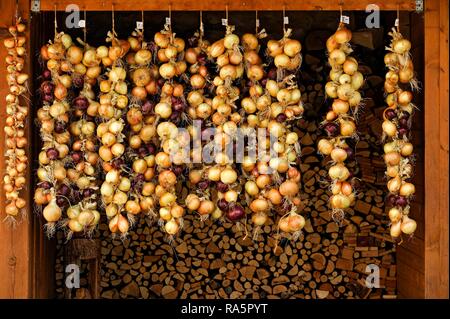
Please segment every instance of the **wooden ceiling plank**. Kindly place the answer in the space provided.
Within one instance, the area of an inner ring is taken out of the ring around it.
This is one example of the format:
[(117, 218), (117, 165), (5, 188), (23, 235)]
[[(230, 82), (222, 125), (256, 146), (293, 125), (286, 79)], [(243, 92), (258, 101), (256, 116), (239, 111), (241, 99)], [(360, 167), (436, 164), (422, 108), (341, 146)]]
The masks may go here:
[[(82, 10), (93, 11), (111, 11), (112, 5), (114, 5), (114, 11), (167, 11), (170, 3), (172, 11), (218, 11), (225, 10), (225, 6), (228, 5), (228, 11), (281, 11), (284, 7), (286, 11), (302, 11), (339, 10), (339, 1), (321, 0), (288, 1), (270, 0), (231, 0), (225, 1), (213, 0), (192, 2), (181, 0), (154, 0), (150, 1), (134, 0), (128, 0), (124, 1), (116, 0), (101, 0), (97, 1), (87, 0), (78, 0), (75, 2), (72, 0), (41, 0), (41, 11), (52, 11), (56, 9), (58, 11), (64, 11), (68, 5), (76, 3)], [(415, 0), (388, 1), (360, 0), (345, 0), (342, 7), (344, 11), (359, 10), (365, 10), (369, 4), (376, 4), (382, 10), (392, 10), (415, 11)]]

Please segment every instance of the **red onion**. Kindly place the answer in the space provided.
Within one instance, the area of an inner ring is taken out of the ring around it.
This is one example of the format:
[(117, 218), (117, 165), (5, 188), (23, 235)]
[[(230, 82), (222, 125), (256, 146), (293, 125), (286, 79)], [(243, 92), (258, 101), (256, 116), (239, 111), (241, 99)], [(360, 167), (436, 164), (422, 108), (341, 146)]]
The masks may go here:
[(49, 189), (53, 186), (52, 185), (51, 183), (47, 181), (42, 181), (44, 182), (40, 182), (38, 185), (38, 187), (45, 189)]
[(165, 81), (163, 78), (161, 78), (157, 80), (157, 83), (160, 88), (164, 85)]
[(329, 136), (336, 136), (338, 134), (339, 130), (339, 126), (335, 123), (326, 123), (324, 126), (325, 131), (326, 131)]
[(399, 137), (402, 138), (408, 134), (409, 133), (408, 129), (402, 127), (402, 128), (399, 129), (398, 132)]
[(146, 100), (142, 106), (141, 110), (144, 115), (146, 115), (152, 112), (154, 108), (154, 103), (151, 103), (153, 102), (147, 100), (147, 102)]
[(59, 152), (54, 148), (49, 148), (46, 152), (47, 157), (51, 160), (56, 160), (58, 158), (59, 154)]
[(181, 166), (174, 166), (172, 168), (172, 172), (176, 175), (178, 175), (176, 176), (182, 175), (183, 171), (183, 167)]
[(73, 201), (77, 203), (81, 201), (83, 196), (82, 197), (82, 192), (80, 191), (76, 191), (72, 192), (72, 197)]
[(77, 152), (73, 152), (71, 156), (72, 156), (72, 161), (73, 159), (74, 163), (78, 163), (82, 161), (83, 160), (83, 156), (82, 152), (78, 151)]
[(144, 157), (148, 155), (149, 155), (148, 149), (146, 147), (142, 146), (138, 149), (138, 153), (140, 157)]
[(197, 61), (201, 64), (205, 64), (205, 63), (207, 59), (207, 57), (205, 53), (201, 52), (202, 53), (199, 53), (197, 57)]
[(396, 204), (396, 202), (397, 196), (393, 194), (389, 194), (386, 199), (386, 202), (391, 206), (395, 206)]
[(405, 128), (405, 129), (409, 128), (409, 123), (407, 122), (409, 122), (407, 118), (402, 117), (402, 118), (399, 119), (399, 124), (401, 128)]
[(73, 85), (77, 88), (82, 88), (84, 84), (84, 80), (83, 77), (79, 76), (75, 76), (73, 79)]
[(155, 154), (156, 150), (156, 147), (152, 144), (147, 144), (147, 148), (150, 155)]
[(83, 197), (87, 198), (93, 195), (94, 194), (94, 190), (89, 188), (84, 190), (83, 191)]
[(276, 79), (277, 72), (276, 68), (273, 68), (269, 70), (267, 74), (267, 78), (274, 80)]
[(225, 193), (229, 188), (227, 184), (223, 183), (220, 181), (218, 181), (216, 186), (218, 191), (222, 193)]
[(66, 206), (67, 202), (65, 198), (63, 197), (57, 197), (56, 199), (56, 203), (59, 207), (63, 207)]
[(44, 81), (41, 85), (41, 90), (44, 95), (51, 94), (53, 93), (54, 86), (51, 82), (47, 81)]
[(145, 180), (145, 178), (144, 174), (137, 174), (135, 178), (135, 182), (137, 183), (146, 181)]
[(388, 109), (387, 111), (386, 109), (385, 115), (387, 119), (391, 120), (395, 118), (396, 116), (396, 112), (392, 109)]
[(176, 111), (174, 110), (171, 115), (170, 118), (171, 121), (176, 121), (180, 119), (180, 117), (181, 113), (178, 111)]
[(51, 74), (50, 70), (46, 69), (42, 72), (42, 76), (45, 80), (49, 80), (51, 78)]
[(227, 201), (223, 198), (221, 199), (217, 202), (217, 206), (220, 210), (225, 211), (227, 211), (229, 207), (229, 205)]
[(68, 196), (70, 192), (70, 188), (67, 185), (63, 184), (58, 188), (58, 193), (64, 196)]
[(173, 103), (173, 109), (178, 112), (182, 112), (184, 110), (185, 106), (181, 100), (176, 101), (178, 102)]
[(54, 129), (55, 133), (61, 134), (62, 133), (66, 130), (66, 123), (61, 121), (57, 121), (55, 124)]
[(245, 212), (243, 208), (239, 205), (236, 205), (234, 206), (228, 210), (227, 214), (227, 218), (231, 221), (237, 221), (245, 216)]
[(402, 207), (403, 208), (407, 206), (408, 202), (409, 201), (405, 198), (407, 197), (401, 196), (397, 196), (395, 202), (396, 206)]
[(119, 158), (117, 158), (113, 160), (112, 163), (113, 168), (118, 169), (120, 169), (124, 163), (123, 159)]
[(88, 108), (89, 104), (89, 103), (86, 97), (79, 96), (73, 100), (73, 106), (78, 109), (81, 110), (86, 110)]
[(44, 94), (43, 99), (43, 101), (49, 103), (49, 104), (53, 102), (53, 95), (51, 94)]
[(206, 190), (209, 186), (209, 182), (207, 181), (202, 181), (197, 184), (200, 189), (202, 190)]
[(354, 152), (352, 148), (348, 147), (345, 149), (345, 150), (347, 154), (347, 157), (350, 158), (348, 159), (353, 158), (354, 154)]
[(276, 121), (280, 123), (284, 123), (287, 119), (287, 117), (284, 113), (280, 113), (276, 118)]

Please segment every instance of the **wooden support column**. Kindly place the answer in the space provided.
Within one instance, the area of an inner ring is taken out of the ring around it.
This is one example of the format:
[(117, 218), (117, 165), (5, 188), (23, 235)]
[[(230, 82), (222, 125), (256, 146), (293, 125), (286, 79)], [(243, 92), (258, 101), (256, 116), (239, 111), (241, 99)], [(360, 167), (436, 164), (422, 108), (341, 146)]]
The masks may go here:
[[(11, 227), (3, 222), (5, 215), (5, 195), (3, 191), (3, 183), (1, 183), (0, 196), (0, 294), (0, 298), (27, 298), (31, 297), (32, 289), (32, 236), (31, 227), (33, 218), (29, 216), (31, 211), (30, 200), (30, 185), (24, 191), (24, 197), (27, 201), (27, 213), (29, 217), (14, 228)], [(3, 127), (6, 115), (5, 97), (9, 90), (5, 77), (6, 73), (6, 67), (5, 58), (7, 53), (3, 45), (3, 39), (9, 36), (8, 27), (12, 24), (16, 9), (15, 0), (5, 0), (0, 2), (0, 37), (1, 41), (0, 56), (0, 69), (2, 70), (0, 78), (0, 157), (0, 172), (4, 172), (5, 166), (4, 154), (5, 148)], [(26, 45), (28, 56), (26, 68), (26, 73), (30, 71), (29, 59), (30, 53), (29, 30), (29, 1), (25, 0), (19, 0), (19, 14), (27, 23), (27, 43)], [(29, 126), (31, 121), (30, 116), (28, 119), (27, 133), (28, 137), (30, 133)], [(28, 170), (28, 181), (29, 179), (29, 168)]]
[(449, 211), (448, 202), (449, 190), (448, 186), (449, 170), (448, 152), (449, 142), (448, 130), (449, 96), (449, 72), (448, 63), (449, 57), (448, 34), (448, 24), (449, 16), (448, 0), (426, 0), (425, 5), (425, 270), (425, 298), (448, 298), (449, 271), (448, 258), (449, 221), (448, 217)]

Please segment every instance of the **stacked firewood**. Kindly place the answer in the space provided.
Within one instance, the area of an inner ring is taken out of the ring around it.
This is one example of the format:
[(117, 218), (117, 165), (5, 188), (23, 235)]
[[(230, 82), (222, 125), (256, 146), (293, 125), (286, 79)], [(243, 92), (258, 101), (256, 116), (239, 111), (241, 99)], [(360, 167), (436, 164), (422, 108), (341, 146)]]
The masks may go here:
[[(305, 118), (298, 121), (295, 129), (302, 147), (302, 155), (300, 169), (302, 175), (301, 190), (303, 213), (307, 221), (300, 238), (294, 242), (284, 239), (278, 242), (274, 235), (277, 225), (270, 221), (261, 229), (261, 235), (255, 241), (242, 228), (232, 223), (209, 220), (202, 221), (190, 213), (185, 216), (183, 232), (170, 245), (162, 231), (143, 216), (124, 241), (111, 238), (106, 224), (100, 225), (99, 235), (101, 245), (100, 298), (122, 298), (303, 298), (307, 299), (340, 298), (396, 298), (396, 284), (395, 244), (389, 235), (389, 222), (385, 213), (384, 163), (381, 156), (382, 152), (380, 135), (383, 104), (371, 98), (382, 95), (383, 80), (368, 67), (362, 66), (367, 81), (364, 86), (365, 108), (359, 119), (360, 140), (355, 150), (356, 163), (352, 170), (360, 182), (356, 187), (357, 194), (354, 206), (349, 209), (340, 228), (332, 219), (330, 209), (327, 205), (329, 195), (326, 166), (326, 159), (317, 154), (316, 146), (323, 133), (320, 128), (320, 120), (326, 109), (323, 84), (327, 79), (315, 56), (307, 56), (305, 60), (307, 70), (300, 81), (305, 107)], [(379, 266), (380, 288), (368, 288), (365, 282), (368, 275), (365, 268), (370, 264)], [(57, 260), (57, 294), (62, 296), (64, 279), (61, 275), (63, 260), (61, 255)], [(182, 199), (187, 195), (188, 189), (178, 189)]]

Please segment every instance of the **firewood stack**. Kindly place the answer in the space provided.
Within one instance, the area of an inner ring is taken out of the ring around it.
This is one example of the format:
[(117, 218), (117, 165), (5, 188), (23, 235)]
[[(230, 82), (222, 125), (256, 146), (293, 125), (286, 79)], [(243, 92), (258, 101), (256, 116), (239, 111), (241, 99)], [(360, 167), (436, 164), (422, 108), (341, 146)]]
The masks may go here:
[[(382, 79), (368, 67), (362, 67), (367, 79), (364, 89), (365, 108), (358, 118), (360, 140), (355, 151), (358, 166), (352, 169), (359, 180), (355, 205), (349, 210), (341, 228), (332, 220), (328, 202), (329, 195), (326, 167), (327, 160), (318, 155), (316, 145), (323, 133), (320, 127), (320, 121), (326, 109), (323, 85), (326, 80), (326, 68), (320, 67), (323, 57), (307, 54), (302, 69), (301, 90), (305, 105), (305, 118), (298, 121), (298, 131), (302, 148), (302, 163), (300, 167), (302, 175), (301, 193), (304, 206), (303, 214), (307, 220), (303, 233), (296, 242), (282, 240), (276, 245), (277, 226), (272, 215), (272, 223), (265, 226), (257, 241), (252, 241), (250, 224), (248, 236), (234, 224), (209, 220), (202, 222), (197, 215), (188, 214), (185, 219), (185, 226), (180, 236), (170, 243), (165, 239), (165, 235), (158, 226), (142, 218), (124, 241), (111, 238), (106, 223), (100, 226), (101, 249), (100, 298), (208, 298), (302, 298), (306, 299), (365, 298), (396, 298), (396, 284), (395, 244), (389, 235), (388, 220), (385, 213), (385, 187), (384, 166), (380, 141), (382, 104), (374, 97), (382, 95)], [(378, 265), (380, 275), (380, 288), (367, 288), (365, 282), (367, 275), (366, 266), (370, 264)], [(58, 270), (62, 255), (57, 261), (57, 295), (62, 296), (64, 280)]]

